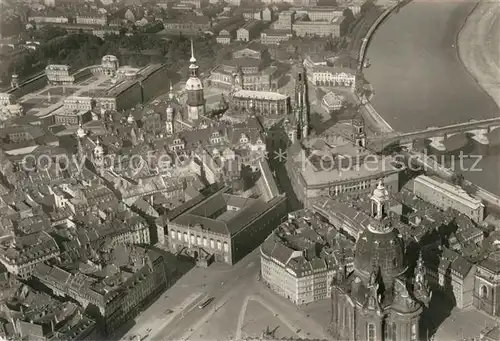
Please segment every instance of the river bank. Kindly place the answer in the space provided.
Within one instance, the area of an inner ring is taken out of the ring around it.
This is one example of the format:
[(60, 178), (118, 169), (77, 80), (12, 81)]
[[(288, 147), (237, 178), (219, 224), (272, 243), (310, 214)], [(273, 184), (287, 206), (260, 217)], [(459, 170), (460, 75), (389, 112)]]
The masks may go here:
[[(428, 1), (415, 0), (405, 6), (395, 15), (390, 16), (375, 32), (366, 55), (371, 60), (371, 66), (364, 71), (366, 79), (372, 84), (376, 93), (371, 102), (375, 109), (395, 131), (408, 132), (425, 129), (431, 126), (443, 126), (467, 121), (472, 118), (481, 119), (497, 117), (498, 107), (482, 89), (464, 67), (458, 56), (456, 45), (457, 35), (475, 4), (474, 2)], [(475, 114), (470, 114), (473, 107)]]
[[(500, 108), (500, 3), (482, 0), (478, 3), (468, 17), (458, 35), (457, 41), (459, 58), (466, 69), (481, 87), (495, 102)], [(470, 117), (474, 118), (473, 112)]]
[[(467, 18), (457, 37), (458, 53), (460, 60), (465, 68), (478, 84), (491, 98), (500, 108), (500, 4), (496, 2), (484, 1), (480, 1)], [(477, 167), (478, 171), (465, 174), (466, 178), (479, 185), (500, 195), (500, 177), (498, 176), (500, 169), (500, 154), (497, 146), (490, 146), (488, 155), (483, 156)], [(473, 108), (471, 108), (471, 118), (475, 117)], [(500, 115), (500, 109), (497, 108), (497, 116)], [(493, 136), (489, 136), (491, 142)], [(499, 132), (495, 132), (497, 136)]]

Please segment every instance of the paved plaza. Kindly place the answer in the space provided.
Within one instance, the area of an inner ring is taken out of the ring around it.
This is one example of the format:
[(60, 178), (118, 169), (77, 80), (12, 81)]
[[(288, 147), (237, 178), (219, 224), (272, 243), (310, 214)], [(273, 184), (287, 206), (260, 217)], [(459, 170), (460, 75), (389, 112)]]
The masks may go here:
[[(170, 288), (128, 326), (128, 331), (122, 334), (122, 341), (138, 335), (141, 339), (156, 340), (227, 340), (243, 336), (259, 336), (268, 326), (271, 330), (276, 329), (276, 336), (282, 337), (295, 336), (306, 338), (326, 338), (327, 334), (321, 326), (292, 303), (272, 292), (257, 279), (260, 269), (259, 249), (257, 249), (232, 267), (221, 264), (213, 264), (208, 268), (193, 268)], [(214, 300), (204, 308), (199, 307), (200, 303), (213, 296)]]
[(247, 305), (244, 319), (244, 323), (241, 328), (243, 336), (258, 336), (267, 328), (274, 333), (277, 338), (282, 338), (295, 337), (298, 335), (293, 331), (277, 316), (276, 316), (268, 309), (259, 302), (254, 300), (250, 300)]

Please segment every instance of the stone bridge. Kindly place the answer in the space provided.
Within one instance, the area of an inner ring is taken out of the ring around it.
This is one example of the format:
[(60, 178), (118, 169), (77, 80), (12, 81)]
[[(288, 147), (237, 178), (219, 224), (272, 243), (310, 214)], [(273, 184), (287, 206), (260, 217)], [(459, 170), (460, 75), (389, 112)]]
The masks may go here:
[(407, 133), (389, 133), (380, 135), (370, 139), (370, 144), (374, 150), (381, 151), (391, 146), (398, 147), (396, 146), (406, 147), (411, 149), (415, 140), (422, 139), (426, 139), (431, 141), (431, 146), (436, 149), (442, 151), (446, 149), (443, 143), (447, 138), (458, 134), (465, 133), (473, 139), (481, 144), (485, 145), (489, 144), (488, 134), (498, 128), (500, 128), (500, 117), (481, 120), (471, 120), (467, 122), (441, 127), (430, 127), (425, 130), (418, 131)]

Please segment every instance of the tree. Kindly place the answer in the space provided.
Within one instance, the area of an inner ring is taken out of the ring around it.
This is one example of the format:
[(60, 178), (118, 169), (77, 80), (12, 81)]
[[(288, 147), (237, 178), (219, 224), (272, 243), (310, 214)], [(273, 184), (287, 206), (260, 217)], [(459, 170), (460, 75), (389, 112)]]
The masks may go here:
[(363, 15), (367, 13), (373, 9), (374, 7), (375, 9), (375, 0), (367, 0), (361, 5), (360, 12)]

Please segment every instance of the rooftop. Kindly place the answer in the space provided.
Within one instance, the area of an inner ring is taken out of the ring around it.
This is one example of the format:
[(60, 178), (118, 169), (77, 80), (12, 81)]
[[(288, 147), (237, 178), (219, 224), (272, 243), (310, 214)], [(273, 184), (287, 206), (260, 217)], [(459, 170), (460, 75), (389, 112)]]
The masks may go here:
[(271, 100), (276, 101), (281, 100), (285, 100), (289, 97), (287, 96), (279, 93), (267, 91), (242, 90), (239, 90), (233, 94), (233, 97), (248, 99), (265, 100)]
[(457, 201), (458, 201), (472, 209), (477, 209), (484, 206), (481, 200), (471, 196), (464, 190), (461, 187), (453, 185), (437, 177), (430, 177), (425, 175), (421, 175), (414, 179), (415, 183), (419, 183), (432, 188), (440, 191)]

